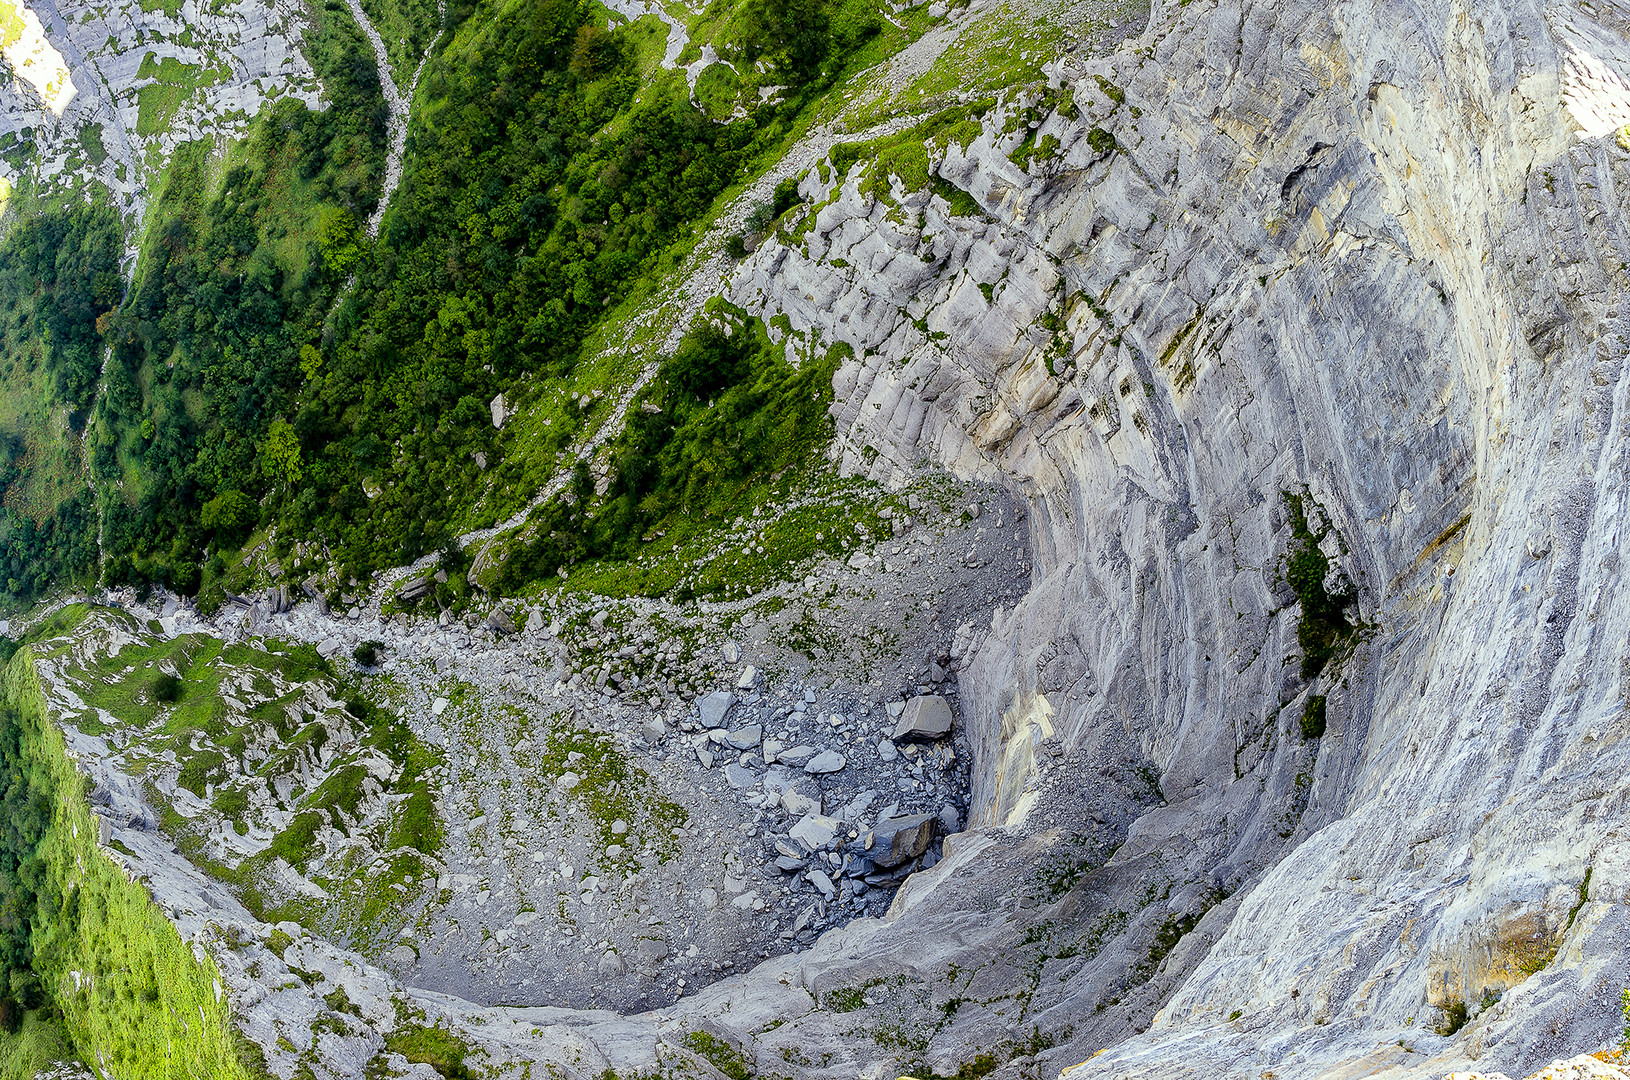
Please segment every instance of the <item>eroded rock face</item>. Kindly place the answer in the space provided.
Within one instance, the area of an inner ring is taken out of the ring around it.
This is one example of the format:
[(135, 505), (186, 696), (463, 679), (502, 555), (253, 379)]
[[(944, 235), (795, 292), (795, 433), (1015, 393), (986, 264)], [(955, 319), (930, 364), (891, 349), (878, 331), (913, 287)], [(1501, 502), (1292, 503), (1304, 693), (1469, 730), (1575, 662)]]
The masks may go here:
[[(757, 298), (796, 333), (821, 327), (856, 349), (838, 379), (844, 464), (886, 481), (924, 454), (977, 476), (1004, 476), (1031, 500), (1037, 583), (1027, 598), (995, 623), (962, 678), (975, 761), (973, 824), (1043, 838), (1107, 816), (1086, 797), (1126, 804), (1130, 786), (1092, 793), (1095, 769), (1148, 763), (1165, 804), (1130, 823), (1110, 864), (1049, 910), (1055, 927), (1114, 916), (1126, 929), (1125, 957), (1108, 950), (1045, 993), (1042, 1020), (1076, 1025), (1070, 1043), (1040, 1055), (1050, 1069), (1143, 1030), (1071, 1076), (1297, 1073), (1367, 1056), (1404, 1067), (1414, 1060), (1396, 1041), (1521, 1071), (1558, 1051), (1598, 1046), (1614, 1032), (1623, 847), (1598, 820), (1623, 798), (1623, 655), (1630, 614), (1620, 586), (1625, 262), (1624, 28), (1567, 5), (1246, 9), (1225, 3), (1157, 13), (1153, 31), (1108, 58), (1056, 67), (1082, 116), (986, 117), (983, 137), (946, 153), (938, 172), (977, 197), (984, 217), (957, 217), (926, 191), (878, 199), (854, 181), (805, 179), (819, 215), (802, 248), (761, 248), (732, 295)], [(1142, 877), (1148, 889), (1134, 910), (1093, 895), (1107, 883)], [(1452, 1041), (1429, 1031), (1456, 1001), (1476, 1015)], [(1020, 170), (1010, 152), (1055, 137), (1053, 160)], [(1320, 573), (1298, 585), (1296, 556), (1317, 549)], [(1306, 625), (1318, 607), (1342, 610), (1342, 624)]]
[[(957, 632), (958, 725), (973, 759), (966, 832), (945, 839), (938, 864), (908, 879), (884, 917), (858, 919), (794, 953), (642, 1015), (486, 1008), (417, 992), (319, 942), (298, 942), (300, 970), (331, 970), (370, 1016), (401, 994), (502, 1061), (551, 1062), (568, 1077), (692, 1062), (688, 1032), (706, 1031), (764, 1074), (890, 1076), (921, 1069), (949, 1076), (986, 1053), (1009, 1076), (1311, 1076), (1339, 1069), (1437, 1076), (1459, 1067), (1516, 1075), (1615, 1037), (1630, 854), (1624, 844), (1630, 598), (1622, 595), (1629, 224), (1626, 220), (1630, 47), (1618, 17), (1573, 4), (1257, 5), (1197, 0), (1154, 11), (1148, 32), (1105, 59), (1061, 59), (1052, 69), (1076, 114), (1009, 101), (983, 115), (979, 137), (934, 153), (933, 167), (979, 204), (963, 215), (938, 196), (812, 172), (803, 182), (816, 219), (795, 247), (771, 239), (731, 272), (726, 295), (773, 326), (854, 347), (837, 380), (838, 456), (847, 469), (898, 484), (926, 461), (1012, 489), (1026, 502), (978, 515), (970, 530), (1030, 546), (1032, 589), (1016, 606)], [(803, 772), (819, 751), (759, 731), (784, 766)], [(820, 799), (787, 786), (776, 805), (818, 815)], [(288, 1015), (317, 1016), (306, 991), (289, 989)], [(632, 970), (666, 959), (635, 943)], [(717, 262), (697, 274), (699, 298), (717, 282)], [(762, 189), (810, 160), (796, 151)], [(254, 993), (236, 962), (233, 992)]]

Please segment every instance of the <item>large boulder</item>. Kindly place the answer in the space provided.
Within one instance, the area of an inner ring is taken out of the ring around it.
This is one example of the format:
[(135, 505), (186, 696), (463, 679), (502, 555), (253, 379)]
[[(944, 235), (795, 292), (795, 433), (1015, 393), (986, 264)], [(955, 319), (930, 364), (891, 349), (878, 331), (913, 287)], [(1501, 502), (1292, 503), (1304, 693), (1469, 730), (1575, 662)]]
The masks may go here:
[(925, 852), (933, 837), (937, 819), (935, 815), (924, 813), (887, 818), (879, 821), (864, 837), (867, 856), (876, 867), (887, 868), (896, 866), (915, 858)]
[(735, 697), (730, 691), (716, 691), (699, 699), (698, 704), (700, 722), (706, 728), (713, 729), (722, 726), (730, 710), (736, 701)]
[(403, 583), (397, 590), (397, 596), (402, 602), (412, 603), (430, 594), (434, 589), (436, 582), (434, 575), (426, 574)]
[(944, 737), (951, 732), (953, 724), (953, 712), (947, 699), (940, 695), (920, 695), (910, 699), (897, 720), (892, 737), (892, 741), (930, 741)]
[(513, 635), (516, 631), (516, 625), (513, 620), (503, 608), (499, 607), (494, 609), (483, 621), (483, 625), (496, 635), (501, 636)]

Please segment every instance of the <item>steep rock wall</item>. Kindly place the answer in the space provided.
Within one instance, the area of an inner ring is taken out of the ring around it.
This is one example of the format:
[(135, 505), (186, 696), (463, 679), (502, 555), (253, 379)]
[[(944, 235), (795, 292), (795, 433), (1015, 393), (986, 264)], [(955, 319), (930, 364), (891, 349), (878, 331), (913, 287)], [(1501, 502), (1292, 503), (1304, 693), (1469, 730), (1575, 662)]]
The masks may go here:
[[(1151, 32), (1106, 59), (1055, 68), (1082, 116), (986, 114), (982, 137), (943, 153), (936, 170), (976, 196), (984, 214), (956, 217), (926, 190), (883, 197), (857, 172), (840, 188), (806, 177), (805, 192), (824, 204), (802, 246), (767, 243), (738, 278), (734, 295), (798, 331), (851, 341), (859, 358), (838, 376), (844, 464), (886, 480), (926, 455), (970, 474), (1005, 477), (1033, 506), (1035, 590), (987, 635), (962, 676), (976, 736), (976, 821), (1037, 833), (1074, 826), (1065, 792), (1129, 749), (1158, 769), (1165, 804), (1138, 817), (1105, 874), (1158, 857), (1171, 917), (1191, 919), (1228, 896), (1198, 928), (1220, 938), (1142, 1036), (1081, 1068), (1080, 1075), (1195, 1075), (1307, 1062), (1297, 1073), (1374, 1053), (1384, 1065), (1487, 1055), (1512, 1070), (1610, 1037), (1624, 854), (1612, 826), (1623, 810), (1626, 605), (1619, 592), (1626, 230), (1623, 19), (1567, 5), (1240, 5), (1223, 2), (1157, 11)], [(1328, 591), (1353, 587), (1361, 630), (1317, 678), (1303, 678), (1296, 597), (1283, 577), (1297, 543), (1290, 495), (1301, 499), (1333, 569)], [(1047, 1016), (1080, 1016), (1113, 996), (1084, 978)], [(1453, 1042), (1426, 1032), (1458, 1000), (1478, 1016)], [(1311, 696), (1326, 698), (1327, 732), (1304, 742), (1299, 721)], [(1056, 137), (1053, 159), (1021, 171), (1008, 154)], [(1040, 750), (1069, 754), (1065, 785), (1045, 768)]]

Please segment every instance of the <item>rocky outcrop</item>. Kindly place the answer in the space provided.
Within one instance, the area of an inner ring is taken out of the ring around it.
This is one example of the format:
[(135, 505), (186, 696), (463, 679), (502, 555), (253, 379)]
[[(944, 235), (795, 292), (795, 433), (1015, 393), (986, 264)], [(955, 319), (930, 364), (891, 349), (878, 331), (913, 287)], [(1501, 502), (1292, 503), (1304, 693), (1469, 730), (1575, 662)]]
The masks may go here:
[[(565, 1077), (741, 1061), (766, 1073), (873, 1077), (1000, 1068), (1004, 1075), (1106, 1077), (1517, 1074), (1617, 1039), (1630, 853), (1622, 838), (1629, 797), (1630, 600), (1623, 584), (1630, 224), (1621, 187), (1630, 183), (1630, 41), (1616, 12), (1574, 3), (1315, 5), (1196, 0), (1156, 7), (1144, 32), (1107, 56), (1061, 50), (1041, 88), (982, 103), (929, 147), (927, 184), (863, 159), (846, 176), (821, 165), (832, 129), (792, 152), (729, 215), (798, 174), (807, 206), (738, 265), (714, 253), (675, 295), (687, 315), (719, 286), (797, 355), (814, 341), (852, 346), (836, 381), (837, 459), (846, 470), (898, 486), (929, 462), (1012, 490), (1024, 507), (987, 510), (976, 529), (1029, 545), (1034, 570), (1023, 600), (955, 633), (956, 727), (973, 759), (966, 831), (919, 813), (881, 839), (933, 864), (905, 881), (883, 918), (859, 918), (792, 953), (640, 1016), (487, 1008), (419, 991), (307, 939), (286, 967), (325, 972), (382, 1025), (394, 997), (463, 1032), (494, 1061), (551, 1061)], [(778, 807), (797, 810), (807, 844), (780, 854), (794, 864), (839, 838), (807, 784), (817, 747), (779, 744)], [(232, 992), (253, 995), (252, 961), (282, 973), (253, 946), (226, 967)], [(927, 70), (947, 34), (928, 35), (900, 57), (895, 73)], [(636, 945), (603, 973), (630, 977), (664, 958)], [(313, 993), (289, 985), (288, 1015), (319, 1016)], [(357, 1061), (378, 1049), (375, 1034), (358, 1034)], [(270, 1039), (264, 1008), (245, 1027)], [(922, 751), (880, 741), (877, 757)]]
[[(890, 481), (924, 457), (1010, 484), (1029, 499), (1037, 568), (1030, 596), (996, 621), (962, 677), (975, 755), (974, 822), (1039, 837), (1080, 827), (1068, 790), (1111, 764), (1151, 767), (1163, 803), (1135, 819), (1071, 917), (1119, 911), (1092, 893), (1129, 878), (1147, 881), (1154, 898), (1126, 917), (1133, 957), (1101, 954), (1040, 1012), (1075, 1036), (1041, 1060), (1061, 1066), (1116, 1043), (1070, 1076), (1307, 1075), (1355, 1058), (1428, 1071), (1465, 1058), (1520, 1072), (1552, 1053), (1601, 1045), (1618, 1024), (1615, 935), (1621, 932), (1625, 851), (1613, 832), (1626, 790), (1621, 752), (1627, 613), (1621, 583), (1626, 256), (1623, 26), (1569, 5), (1252, 8), (1224, 2), (1172, 7), (1113, 55), (1052, 69), (1078, 111), (997, 106), (969, 144), (951, 144), (933, 165), (979, 204), (961, 215), (931, 189), (807, 176), (816, 219), (800, 246), (766, 243), (737, 277), (732, 296), (801, 335), (819, 330), (854, 346), (836, 406), (845, 466)], [(1463, 1004), (1473, 1019), (1453, 1038), (1430, 1032)]]

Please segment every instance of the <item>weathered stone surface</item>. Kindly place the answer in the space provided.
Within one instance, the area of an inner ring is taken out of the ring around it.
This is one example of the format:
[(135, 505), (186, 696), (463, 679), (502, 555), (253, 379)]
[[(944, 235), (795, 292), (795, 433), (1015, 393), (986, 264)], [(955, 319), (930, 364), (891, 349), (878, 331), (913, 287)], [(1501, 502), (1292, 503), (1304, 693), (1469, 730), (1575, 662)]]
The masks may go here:
[(914, 858), (926, 851), (933, 836), (937, 820), (936, 815), (916, 814), (883, 819), (864, 835), (864, 844), (867, 855), (877, 867), (890, 868)]
[(728, 691), (716, 691), (698, 699), (699, 720), (704, 727), (712, 729), (721, 726), (736, 700), (734, 695)]
[(895, 742), (932, 740), (942, 738), (951, 732), (953, 724), (953, 713), (947, 698), (937, 695), (918, 695), (908, 700), (893, 730), (892, 738)]
[(493, 609), (483, 621), (482, 625), (496, 634), (506, 636), (514, 634), (517, 628), (513, 620), (501, 606)]
[(789, 831), (789, 836), (810, 851), (821, 850), (832, 846), (837, 838), (841, 822), (837, 820), (811, 813), (801, 818)]
[(747, 750), (759, 746), (761, 740), (762, 730), (761, 726), (755, 724), (731, 731), (726, 738), (729, 745), (738, 750)]
[[(806, 772), (813, 775), (820, 775), (838, 772), (846, 767), (846, 760), (842, 754), (832, 750), (824, 750), (809, 759), (804, 766)], [(781, 759), (786, 760), (786, 756), (784, 752)]]

